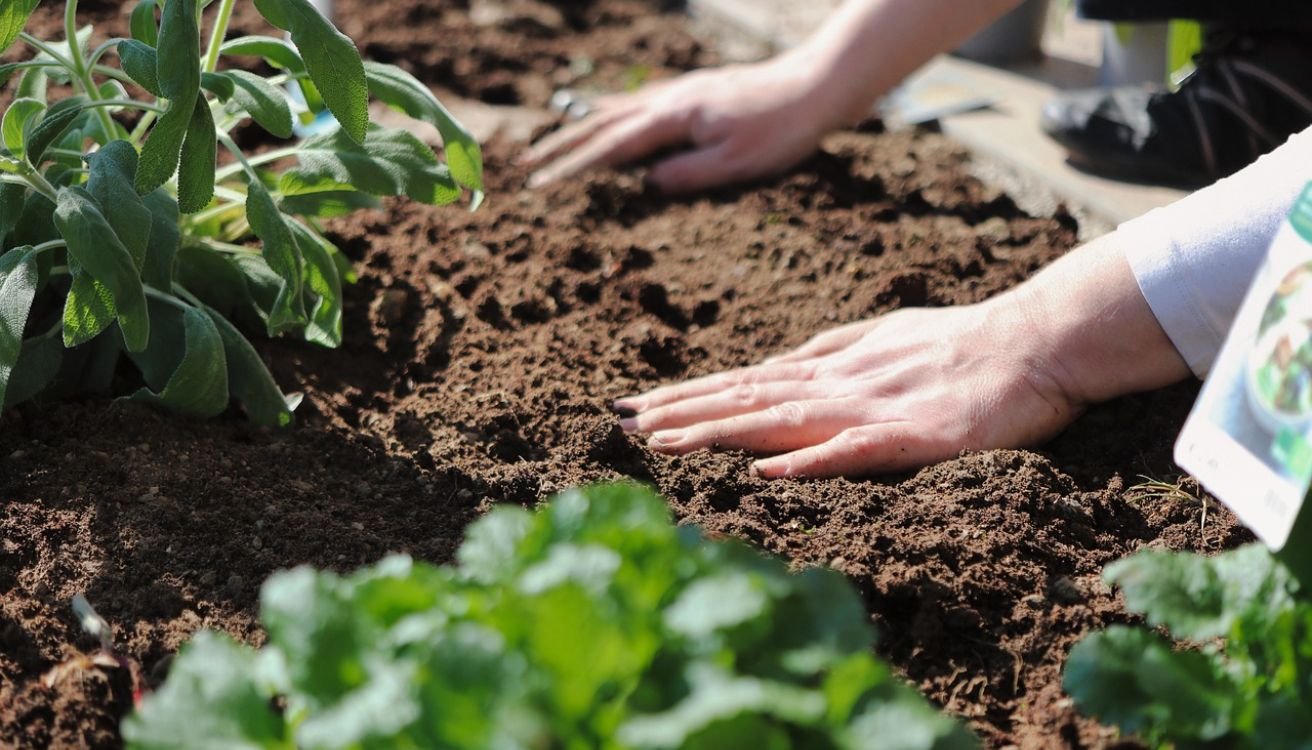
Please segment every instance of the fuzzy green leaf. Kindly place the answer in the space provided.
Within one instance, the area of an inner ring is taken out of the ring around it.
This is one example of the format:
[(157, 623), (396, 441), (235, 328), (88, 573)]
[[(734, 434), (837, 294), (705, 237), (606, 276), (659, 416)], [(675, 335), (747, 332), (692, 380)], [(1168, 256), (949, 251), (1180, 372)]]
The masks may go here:
[(117, 49), (123, 71), (135, 82), (148, 92), (157, 97), (162, 97), (163, 93), (157, 73), (158, 61), (155, 48), (141, 41), (135, 40), (124, 40), (118, 44)]
[(299, 222), (294, 220), (287, 220), (305, 263), (305, 279), (306, 291), (314, 295), (305, 332), (306, 340), (332, 349), (340, 346), (342, 339), (342, 297), (341, 282), (336, 266), (323, 240)]
[(153, 48), (158, 44), (159, 30), (156, 14), (157, 0), (140, 0), (133, 10), (130, 17), (130, 31), (132, 38)]
[(206, 208), (214, 196), (217, 147), (215, 124), (208, 104), (203, 97), (198, 97), (181, 152), (178, 177), (178, 204), (180, 212), (184, 214), (195, 213)]
[(263, 36), (244, 36), (224, 42), (220, 49), (223, 54), (234, 56), (249, 56), (260, 57), (275, 68), (287, 70), (293, 73), (305, 73), (305, 64), (294, 46), (281, 39)]
[(149, 316), (143, 287), (132, 255), (118, 238), (91, 195), (81, 187), (60, 189), (54, 216), (55, 225), (67, 244), (70, 258), (78, 263), (90, 278), (103, 285), (112, 299), (127, 349), (132, 352), (143, 351), (149, 339)]
[(1207, 741), (1221, 738), (1231, 729), (1231, 713), (1236, 689), (1214, 657), (1194, 651), (1175, 651), (1169, 642), (1142, 628), (1115, 626), (1083, 639), (1072, 651), (1065, 667), (1064, 688), (1084, 710), (1131, 733), (1146, 732), (1149, 741), (1159, 741), (1168, 736), (1182, 740)]
[(43, 391), (58, 374), (65, 349), (57, 337), (37, 336), (23, 341), (20, 355), (16, 364), (10, 373), (4, 397), (3, 408), (7, 409), (30, 399)]
[(75, 260), (69, 259), (71, 282), (69, 291), (65, 298), (62, 320), (63, 341), (65, 346), (70, 348), (82, 345), (97, 337), (115, 321), (117, 313), (112, 292), (102, 283), (89, 276)]
[(249, 114), (262, 127), (271, 134), (283, 138), (290, 138), (292, 134), (292, 113), (283, 90), (267, 82), (264, 78), (243, 70), (231, 70), (221, 74), (231, 81), (235, 88), (233, 97), (238, 105)]
[(256, 0), (256, 6), (263, 16), (276, 27), (288, 31), (326, 105), (349, 138), (360, 144), (364, 141), (368, 124), (368, 89), (363, 65), (354, 43), (341, 33), (306, 0)]
[(144, 195), (168, 181), (177, 170), (186, 135), (193, 119), (200, 90), (199, 33), (196, 23), (195, 0), (175, 0), (164, 5), (157, 51), (156, 72), (161, 94), (170, 100), (168, 109), (155, 125), (142, 150), (134, 187)]
[(157, 76), (163, 96), (190, 112), (199, 89), (201, 68), (199, 55), (200, 35), (197, 23), (196, 0), (170, 0), (164, 6), (157, 46)]
[(271, 336), (303, 327), (307, 322), (302, 294), (304, 282), (301, 254), (289, 227), (267, 190), (257, 182), (250, 182), (246, 206), (247, 218), (253, 232), (263, 242), (263, 256), (269, 267), (284, 281), (269, 314), (268, 329)]
[(447, 204), (459, 199), (460, 191), (446, 167), (440, 164), (430, 148), (412, 134), (398, 129), (385, 129), (372, 126), (363, 145), (357, 144), (340, 131), (307, 139), (297, 154), (299, 164), (282, 174), (279, 185), (281, 191), (288, 195), (353, 188), (378, 196), (405, 195), (420, 202), (437, 205)]
[(41, 0), (0, 0), (0, 52), (7, 50), (18, 37), (23, 30), (31, 14)]
[(39, 279), (36, 258), (30, 245), (10, 250), (0, 257), (0, 404), (6, 403), (5, 395), (13, 372), (20, 358), (23, 346), (23, 334), (35, 295)]
[(161, 188), (144, 195), (143, 203), (150, 212), (150, 238), (142, 271), (142, 278), (145, 283), (162, 290), (170, 289), (173, 281), (175, 260), (181, 244), (181, 236), (178, 221), (180, 215), (176, 201)]
[(207, 307), (205, 311), (213, 321), (223, 340), (228, 369), (229, 389), (231, 394), (242, 406), (249, 420), (257, 424), (272, 427), (288, 427), (294, 422), (292, 413), (301, 400), (300, 395), (284, 396), (256, 351), (235, 327), (215, 310)]
[(35, 99), (21, 98), (13, 101), (5, 112), (3, 118), (3, 123), (0, 127), (3, 133), (3, 145), (14, 156), (20, 158), (24, 156), (26, 143), (37, 117), (46, 108), (44, 103)]
[(453, 179), (459, 184), (472, 190), (479, 191), (483, 190), (481, 148), (470, 132), (450, 114), (430, 89), (407, 72), (395, 66), (366, 61), (365, 69), (370, 91), (376, 98), (411, 117), (435, 125), (443, 139), (445, 158)]
[[(151, 340), (145, 351), (130, 356), (139, 364), (150, 360), (155, 368), (161, 365), (170, 371), (162, 388), (155, 386), (138, 390), (130, 396), (131, 400), (147, 403), (184, 415), (203, 418), (217, 415), (226, 409), (229, 399), (227, 368), (222, 338), (209, 316), (194, 307), (181, 311), (174, 306), (151, 300), (152, 322)], [(158, 375), (146, 381), (160, 382)]]
[(300, 402), (300, 396), (288, 397), (283, 395), (256, 351), (234, 326), (215, 310), (206, 306), (205, 311), (210, 317), (222, 338), (228, 370), (229, 392), (242, 406), (249, 420), (257, 424), (272, 427), (286, 427), (291, 425), (293, 420), (292, 412)]
[[(271, 697), (255, 678), (256, 657), (254, 652), (222, 635), (202, 632), (181, 650), (171, 669), (167, 684), (144, 701), (139, 711), (122, 722), (122, 733), (128, 747), (141, 750), (289, 750), (293, 747), (285, 721), (271, 706)], [(197, 713), (196, 707), (206, 706), (204, 713)]]
[(76, 96), (61, 100), (48, 108), (39, 123), (32, 127), (30, 134), (26, 139), (26, 157), (29, 163), (36, 165), (40, 164), (47, 149), (66, 134), (80, 115), (84, 112), (89, 100), (82, 96)]
[(335, 218), (349, 215), (359, 210), (378, 208), (381, 204), (373, 195), (353, 190), (323, 190), (315, 192), (306, 192), (293, 195), (285, 195), (279, 203), (282, 210), (288, 214), (319, 219)]
[(129, 251), (137, 268), (143, 269), (152, 229), (152, 214), (133, 187), (138, 160), (137, 152), (128, 142), (116, 139), (88, 157), (89, 177), (86, 187), (99, 206), (112, 208), (105, 216), (118, 238)]
[(5, 241), (12, 230), (17, 226), (21, 217), (26, 195), (26, 189), (23, 185), (14, 183), (2, 183), (0, 187), (0, 245), (9, 244)]

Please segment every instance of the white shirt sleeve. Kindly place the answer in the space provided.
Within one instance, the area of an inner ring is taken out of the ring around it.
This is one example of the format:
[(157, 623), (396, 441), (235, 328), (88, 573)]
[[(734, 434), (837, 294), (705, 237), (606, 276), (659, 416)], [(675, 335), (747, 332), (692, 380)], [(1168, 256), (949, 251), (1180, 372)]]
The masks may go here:
[(1274, 236), (1304, 187), (1312, 180), (1312, 127), (1238, 173), (1176, 202), (1121, 225), (1117, 233), (1139, 287), (1160, 324), (1182, 357), (1200, 378), (1207, 374)]

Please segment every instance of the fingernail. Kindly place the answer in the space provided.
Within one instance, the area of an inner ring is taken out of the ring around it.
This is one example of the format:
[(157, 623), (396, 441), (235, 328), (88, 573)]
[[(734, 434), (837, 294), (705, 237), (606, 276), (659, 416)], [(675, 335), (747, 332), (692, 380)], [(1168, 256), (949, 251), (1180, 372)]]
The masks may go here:
[(638, 411), (634, 406), (621, 400), (612, 403), (611, 408), (612, 412), (623, 419), (629, 419), (636, 416)]
[(630, 434), (638, 431), (638, 424), (636, 418), (622, 418), (619, 422), (620, 427), (625, 434)]
[(674, 430), (654, 433), (648, 440), (648, 445), (653, 448), (664, 447), (669, 447), (677, 444), (682, 441), (684, 436), (682, 431)]

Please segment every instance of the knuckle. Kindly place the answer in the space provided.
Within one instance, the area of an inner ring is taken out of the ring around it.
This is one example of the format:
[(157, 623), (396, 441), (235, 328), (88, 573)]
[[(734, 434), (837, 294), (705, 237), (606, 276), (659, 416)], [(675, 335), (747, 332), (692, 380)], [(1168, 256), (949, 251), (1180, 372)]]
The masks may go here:
[(736, 404), (744, 406), (749, 406), (754, 404), (758, 401), (759, 387), (751, 383), (742, 383), (733, 387), (731, 391), (731, 398)]
[(809, 415), (809, 411), (803, 404), (796, 402), (786, 402), (770, 407), (767, 411), (768, 418), (776, 424), (791, 427), (798, 427), (805, 423)]
[(839, 435), (837, 442), (839, 447), (842, 452), (854, 455), (868, 455), (877, 451), (880, 445), (879, 441), (867, 431), (853, 429), (845, 431)]

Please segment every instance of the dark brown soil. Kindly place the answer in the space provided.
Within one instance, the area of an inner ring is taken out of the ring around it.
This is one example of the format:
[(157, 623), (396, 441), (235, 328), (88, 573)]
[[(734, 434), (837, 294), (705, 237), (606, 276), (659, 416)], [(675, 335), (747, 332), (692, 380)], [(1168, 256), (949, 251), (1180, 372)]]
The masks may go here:
[[(678, 459), (656, 455), (621, 433), (606, 403), (656, 384), (755, 361), (835, 324), (903, 306), (966, 304), (1010, 287), (1071, 247), (1077, 230), (1070, 216), (1028, 217), (1003, 195), (969, 176), (962, 151), (933, 133), (879, 133), (837, 135), (804, 167), (770, 184), (674, 202), (649, 193), (635, 174), (602, 174), (536, 193), (520, 189), (527, 174), (510, 163), (519, 146), (497, 141), (488, 148), (489, 203), (476, 214), (397, 203), (334, 225), (334, 237), (356, 263), (362, 280), (346, 293), (346, 343), (336, 352), (287, 341), (261, 345), (283, 386), (306, 392), (297, 428), (280, 434), (251, 428), (237, 414), (201, 424), (107, 401), (26, 406), (3, 416), (0, 440), (0, 747), (116, 747), (112, 723), (131, 703), (116, 669), (92, 679), (41, 681), (42, 674), (94, 645), (80, 634), (67, 602), (81, 591), (117, 629), (117, 647), (155, 675), (191, 632), (211, 626), (258, 644), (258, 585), (272, 571), (304, 562), (346, 571), (398, 550), (435, 562), (448, 562), (466, 524), (497, 502), (532, 505), (573, 484), (627, 476), (657, 484), (681, 519), (755, 542), (802, 565), (828, 565), (845, 572), (862, 593), (882, 634), (880, 651), (933, 699), (969, 721), (992, 748), (1114, 747), (1113, 733), (1075, 715), (1060, 689), (1060, 667), (1071, 644), (1089, 630), (1127, 618), (1118, 600), (1099, 581), (1101, 566), (1144, 545), (1215, 551), (1247, 538), (1228, 514), (1211, 512), (1204, 528), (1198, 502), (1128, 491), (1144, 479), (1173, 477), (1169, 448), (1197, 389), (1190, 384), (1097, 407), (1041, 450), (972, 453), (913, 474), (865, 481), (764, 481), (748, 476), (748, 455), (702, 453)], [(653, 65), (676, 69), (701, 59), (678, 19), (628, 2), (513, 4), (544, 12), (562, 9), (565, 25), (548, 33), (531, 24), (474, 33), (469, 10), (457, 2), (339, 0), (348, 27), (368, 54), (440, 69), (445, 87), (483, 95), (504, 64), (517, 101), (541, 104), (568, 49), (627, 63), (644, 27)], [(506, 62), (476, 46), (504, 50)]]

